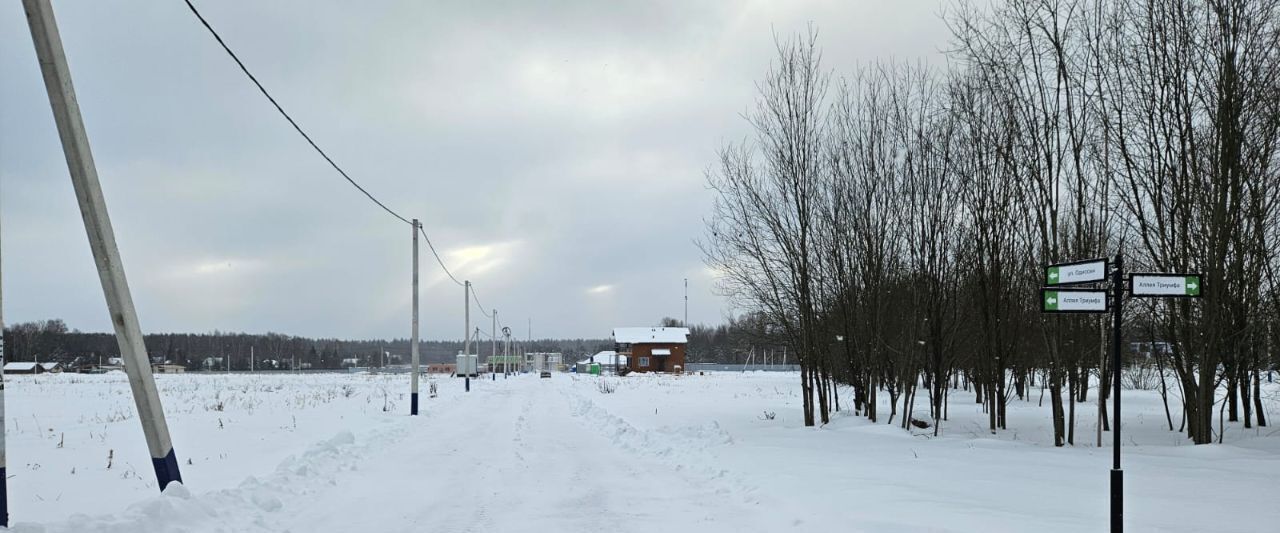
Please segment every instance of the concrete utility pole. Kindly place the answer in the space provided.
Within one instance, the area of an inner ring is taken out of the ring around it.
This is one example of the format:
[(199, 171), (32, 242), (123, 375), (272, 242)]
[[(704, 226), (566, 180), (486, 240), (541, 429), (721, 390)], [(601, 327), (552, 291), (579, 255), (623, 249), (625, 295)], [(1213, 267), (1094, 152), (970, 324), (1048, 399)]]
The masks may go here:
[[(496, 308), (492, 310), (491, 343), (491, 360), (496, 357), (496, 331), (497, 311)], [(490, 368), (490, 371), (492, 380), (496, 380), (496, 373), (494, 368)]]
[(254, 351), (254, 347), (252, 344), (250, 347), (250, 370), (252, 373), (255, 369)]
[(684, 319), (682, 323), (683, 327), (688, 328), (688, 279), (684, 277)]
[(504, 326), (503, 332), (504, 334), (504, 357), (503, 361), (504, 379), (508, 379), (510, 372), (510, 328)]
[(3, 296), (2, 283), (0, 283), (0, 525), (7, 528), (9, 524), (9, 518), (7, 504), (7, 485), (5, 427), (6, 429), (5, 414), (3, 368), (5, 358), (3, 334), (4, 329), (3, 312)]
[(418, 236), (421, 225), (416, 217), (412, 222), (413, 241), (412, 252), (412, 314), (411, 337), (411, 394), (410, 405), (411, 415), (417, 415), (419, 410), (419, 366), (420, 362), (419, 343), (419, 291), (418, 287), (419, 271)]
[[(470, 293), (470, 287), (471, 283), (468, 279), (464, 284), (464, 319), (465, 323), (464, 350), (464, 361), (468, 359), (471, 353), (471, 331), (469, 315)], [(464, 369), (465, 390), (469, 392), (470, 388), (470, 376), (469, 369)]]
[(78, 202), (124, 364), (160, 489), (175, 481), (181, 482), (181, 477), (140, 327), (120, 257), (75, 94), (71, 76), (49, 0), (24, 0), (23, 5)]

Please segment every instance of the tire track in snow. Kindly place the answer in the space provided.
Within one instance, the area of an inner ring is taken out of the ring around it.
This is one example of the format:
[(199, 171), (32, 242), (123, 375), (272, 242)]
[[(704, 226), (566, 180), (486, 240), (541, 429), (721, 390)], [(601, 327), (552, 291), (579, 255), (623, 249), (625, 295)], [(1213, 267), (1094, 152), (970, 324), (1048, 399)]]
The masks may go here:
[(706, 425), (670, 429), (665, 427), (657, 430), (642, 429), (611, 413), (590, 399), (576, 392), (561, 390), (562, 394), (572, 406), (572, 413), (614, 444), (634, 453), (650, 457), (692, 477), (694, 481), (715, 487), (716, 493), (723, 495), (737, 495), (743, 503), (755, 505), (760, 503), (758, 487), (747, 482), (725, 469), (713, 467), (715, 447), (733, 445), (733, 438), (714, 421)]

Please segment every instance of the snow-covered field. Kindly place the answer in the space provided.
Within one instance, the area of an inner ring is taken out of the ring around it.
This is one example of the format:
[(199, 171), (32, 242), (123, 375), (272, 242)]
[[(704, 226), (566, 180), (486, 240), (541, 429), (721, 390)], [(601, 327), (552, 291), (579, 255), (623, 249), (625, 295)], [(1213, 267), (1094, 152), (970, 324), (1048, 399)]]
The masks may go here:
[[(1109, 447), (1093, 447), (1097, 403), (1079, 404), (1076, 447), (1053, 448), (1047, 408), (1016, 400), (1009, 408), (1009, 430), (992, 436), (971, 393), (955, 392), (941, 438), (841, 413), (825, 428), (802, 428), (797, 375), (778, 373), (715, 373), (702, 376), (634, 376), (622, 379), (558, 374), (551, 380), (528, 376), (475, 381), (469, 394), (458, 379), (439, 379), (439, 398), (423, 399), (423, 417), (407, 417), (408, 375), (157, 375), (186, 485), (158, 494), (124, 375), (10, 377), (7, 384), (8, 480), (12, 523), (17, 531), (295, 531), (379, 532), (384, 531), (661, 531), (665, 532), (880, 531), (1097, 531), (1107, 528)], [(1227, 424), (1226, 445), (1195, 447), (1167, 427), (1159, 397), (1152, 391), (1125, 391), (1126, 524), (1129, 531), (1280, 531), (1280, 430)], [(1264, 389), (1271, 416), (1280, 416), (1280, 383)], [(601, 382), (614, 384), (614, 393), (601, 392)]]

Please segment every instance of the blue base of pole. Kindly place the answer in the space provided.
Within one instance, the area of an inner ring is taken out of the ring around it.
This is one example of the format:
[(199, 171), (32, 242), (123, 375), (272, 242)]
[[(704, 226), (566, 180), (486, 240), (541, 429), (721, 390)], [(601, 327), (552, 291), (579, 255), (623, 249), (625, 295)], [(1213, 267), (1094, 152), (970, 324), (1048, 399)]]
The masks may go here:
[(468, 375), (465, 379), (465, 391), (468, 392), (470, 391), (470, 379)]
[(491, 373), (492, 379), (490, 380), (495, 381), (496, 381), (496, 373)]
[(411, 404), (410, 406), (411, 410), (411, 415), (418, 415), (419, 407), (419, 394), (415, 392), (411, 394)]
[(0, 466), (0, 526), (9, 527), (9, 515), (7, 505), (7, 477), (6, 468)]
[(152, 458), (152, 460), (160, 490), (163, 491), (170, 482), (182, 482), (177, 460), (174, 450), (171, 448), (165, 457), (161, 458)]
[(1119, 469), (1112, 469), (1110, 478), (1111, 484), (1111, 533), (1121, 533), (1123, 530), (1123, 470)]

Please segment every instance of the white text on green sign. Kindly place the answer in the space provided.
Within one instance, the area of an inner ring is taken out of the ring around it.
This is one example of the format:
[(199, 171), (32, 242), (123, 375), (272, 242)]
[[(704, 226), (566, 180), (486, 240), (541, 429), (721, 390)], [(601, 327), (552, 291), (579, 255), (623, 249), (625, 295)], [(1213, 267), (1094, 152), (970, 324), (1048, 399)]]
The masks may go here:
[(1135, 296), (1199, 296), (1201, 289), (1201, 280), (1199, 275), (1171, 274), (1132, 274), (1131, 294)]
[(1106, 280), (1106, 260), (1098, 260), (1087, 262), (1071, 264), (1054, 265), (1046, 268), (1046, 285), (1054, 285), (1094, 282)]
[(1042, 310), (1048, 312), (1105, 312), (1107, 308), (1107, 293), (1103, 291), (1061, 291), (1045, 290), (1043, 294)]

